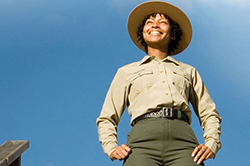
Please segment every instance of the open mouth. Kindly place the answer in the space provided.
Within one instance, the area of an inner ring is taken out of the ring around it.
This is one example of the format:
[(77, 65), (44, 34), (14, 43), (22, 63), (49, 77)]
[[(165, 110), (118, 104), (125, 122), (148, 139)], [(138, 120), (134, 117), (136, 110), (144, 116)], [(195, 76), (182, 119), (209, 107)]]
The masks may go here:
[(161, 33), (157, 31), (153, 31), (148, 34), (156, 35), (159, 35)]

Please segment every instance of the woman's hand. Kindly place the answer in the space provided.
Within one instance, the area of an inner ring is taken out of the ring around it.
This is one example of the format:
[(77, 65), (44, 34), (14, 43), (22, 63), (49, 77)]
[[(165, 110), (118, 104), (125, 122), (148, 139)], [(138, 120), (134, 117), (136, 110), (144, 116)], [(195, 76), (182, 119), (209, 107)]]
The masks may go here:
[(194, 150), (192, 154), (192, 157), (194, 157), (194, 161), (199, 164), (200, 164), (204, 161), (210, 158), (214, 158), (215, 156), (215, 155), (212, 151), (211, 149), (206, 146), (202, 144), (201, 144), (197, 146)]
[(117, 149), (112, 152), (110, 156), (111, 159), (114, 160), (118, 159), (121, 160), (125, 159), (125, 156), (126, 158), (129, 154), (131, 150), (127, 145), (124, 144), (118, 147), (117, 148)]

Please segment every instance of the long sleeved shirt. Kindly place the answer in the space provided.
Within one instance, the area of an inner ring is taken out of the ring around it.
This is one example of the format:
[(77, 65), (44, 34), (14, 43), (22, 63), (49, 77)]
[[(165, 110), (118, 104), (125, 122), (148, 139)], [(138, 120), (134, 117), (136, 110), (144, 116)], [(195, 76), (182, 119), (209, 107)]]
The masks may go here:
[(131, 122), (137, 117), (153, 110), (158, 107), (171, 107), (182, 111), (188, 115), (189, 119), (189, 124), (191, 124), (191, 110), (188, 103), (191, 103), (196, 114), (204, 131), (205, 146), (207, 146), (216, 154), (221, 147), (220, 136), (221, 133), (220, 128), (221, 118), (212, 99), (211, 98), (199, 74), (195, 68), (187, 64), (177, 61), (169, 56), (162, 60), (154, 56), (146, 56), (140, 61), (132, 63), (119, 68), (111, 84), (105, 99), (100, 115), (97, 119), (97, 124), (100, 142), (102, 143), (103, 151), (109, 156), (118, 147), (117, 138), (117, 127), (121, 117), (126, 107), (131, 117)]

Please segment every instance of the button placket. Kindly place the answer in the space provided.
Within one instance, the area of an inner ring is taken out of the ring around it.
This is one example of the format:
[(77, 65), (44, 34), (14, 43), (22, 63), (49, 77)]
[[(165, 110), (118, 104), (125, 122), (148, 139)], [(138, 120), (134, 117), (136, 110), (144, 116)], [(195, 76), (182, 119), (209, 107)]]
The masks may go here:
[(170, 92), (169, 94), (170, 90), (169, 92), (169, 87), (167, 83), (168, 82), (166, 72), (164, 65), (165, 64), (161, 62), (157, 63), (159, 64), (158, 68), (159, 66), (160, 76), (160, 81), (162, 84), (163, 88), (165, 92), (164, 91), (165, 96), (169, 96)]
[(169, 69), (167, 65), (169, 64), (165, 63), (163, 64), (164, 66), (163, 65), (164, 71), (164, 77), (166, 90), (165, 91), (165, 96), (167, 101), (173, 101), (173, 98), (171, 90), (171, 85), (169, 84), (172, 84), (171, 79), (168, 78), (172, 76), (169, 75), (170, 73)]
[(161, 79), (161, 81), (163, 84), (166, 83), (166, 79), (164, 66), (162, 62), (158, 62), (159, 66), (160, 75)]

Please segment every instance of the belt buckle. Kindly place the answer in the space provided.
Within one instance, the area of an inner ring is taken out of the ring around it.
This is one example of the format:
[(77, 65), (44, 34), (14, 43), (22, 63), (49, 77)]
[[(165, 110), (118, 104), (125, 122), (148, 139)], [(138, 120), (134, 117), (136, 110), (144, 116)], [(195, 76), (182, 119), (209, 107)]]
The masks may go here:
[(163, 117), (168, 118), (172, 118), (173, 116), (173, 109), (168, 107), (164, 107), (162, 108), (163, 110)]

